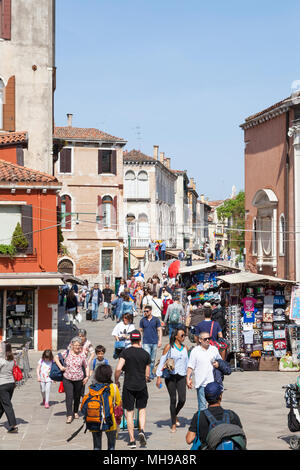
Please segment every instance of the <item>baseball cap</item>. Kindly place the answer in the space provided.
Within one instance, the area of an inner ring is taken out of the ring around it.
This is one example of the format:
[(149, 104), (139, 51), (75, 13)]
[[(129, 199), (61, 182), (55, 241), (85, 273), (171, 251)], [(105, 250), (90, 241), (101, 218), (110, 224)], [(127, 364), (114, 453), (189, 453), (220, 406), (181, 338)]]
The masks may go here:
[(219, 383), (215, 382), (210, 382), (212, 383), (207, 384), (204, 391), (206, 400), (209, 402), (212, 401), (217, 401), (217, 400), (222, 393), (223, 392), (223, 388)]
[(130, 332), (130, 338), (131, 342), (132, 340), (134, 341), (141, 340), (141, 334), (139, 330), (134, 330)]

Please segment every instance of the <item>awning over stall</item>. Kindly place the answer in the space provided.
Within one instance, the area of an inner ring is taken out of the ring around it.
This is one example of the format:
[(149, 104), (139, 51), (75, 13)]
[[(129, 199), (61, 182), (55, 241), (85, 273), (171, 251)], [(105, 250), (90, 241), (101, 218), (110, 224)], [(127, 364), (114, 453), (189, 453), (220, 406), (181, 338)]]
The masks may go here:
[(63, 286), (64, 284), (62, 279), (63, 275), (59, 273), (18, 273), (14, 274), (10, 273), (11, 274), (0, 274), (0, 287), (28, 287), (51, 286)]
[(258, 283), (267, 282), (277, 284), (283, 283), (287, 283), (296, 284), (296, 281), (288, 280), (283, 279), (272, 276), (267, 275), (248, 272), (241, 272), (239, 273), (231, 274), (218, 276), (218, 280), (219, 279), (229, 284), (248, 284), (258, 282)]
[(204, 263), (194, 264), (191, 266), (184, 266), (180, 268), (179, 273), (180, 274), (196, 272), (203, 271), (210, 269), (213, 270), (213, 269), (217, 270), (230, 271), (240, 271), (240, 269), (232, 266), (230, 266), (230, 264), (226, 262), (210, 262), (208, 263)]

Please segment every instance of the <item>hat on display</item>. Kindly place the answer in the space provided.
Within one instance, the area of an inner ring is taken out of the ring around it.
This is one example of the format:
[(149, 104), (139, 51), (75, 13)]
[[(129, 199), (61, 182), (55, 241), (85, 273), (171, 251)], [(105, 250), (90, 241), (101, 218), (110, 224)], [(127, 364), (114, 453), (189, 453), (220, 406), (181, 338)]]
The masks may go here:
[(136, 341), (141, 340), (141, 333), (137, 330), (132, 330), (134, 331), (130, 332), (130, 340), (132, 341)]
[(217, 401), (223, 391), (223, 387), (218, 383), (216, 382), (212, 382), (207, 384), (204, 391), (206, 400), (209, 402), (212, 401)]

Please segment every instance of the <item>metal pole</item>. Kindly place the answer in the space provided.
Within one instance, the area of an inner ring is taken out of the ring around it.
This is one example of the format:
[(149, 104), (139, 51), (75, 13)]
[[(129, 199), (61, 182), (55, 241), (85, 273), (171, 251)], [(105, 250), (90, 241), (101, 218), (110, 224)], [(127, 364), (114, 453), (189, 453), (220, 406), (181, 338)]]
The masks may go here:
[(128, 234), (128, 279), (130, 278), (131, 268), (130, 249), (131, 251), (131, 238), (129, 232)]

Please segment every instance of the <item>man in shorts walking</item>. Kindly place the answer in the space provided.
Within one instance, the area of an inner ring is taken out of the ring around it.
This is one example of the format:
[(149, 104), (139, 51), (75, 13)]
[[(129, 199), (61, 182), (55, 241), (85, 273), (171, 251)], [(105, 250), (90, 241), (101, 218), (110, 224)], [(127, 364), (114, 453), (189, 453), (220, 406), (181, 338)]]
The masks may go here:
[(115, 372), (115, 384), (120, 387), (119, 379), (123, 369), (125, 373), (122, 396), (122, 401), (123, 407), (126, 411), (127, 427), (129, 435), (129, 440), (128, 447), (132, 449), (136, 448), (136, 442), (134, 436), (134, 411), (136, 407), (139, 412), (139, 432), (138, 437), (141, 446), (146, 447), (146, 438), (144, 433), (146, 418), (146, 409), (148, 398), (147, 382), (149, 381), (151, 359), (149, 353), (142, 348), (141, 333), (137, 330), (133, 330), (130, 334), (131, 346), (123, 350), (120, 356)]

